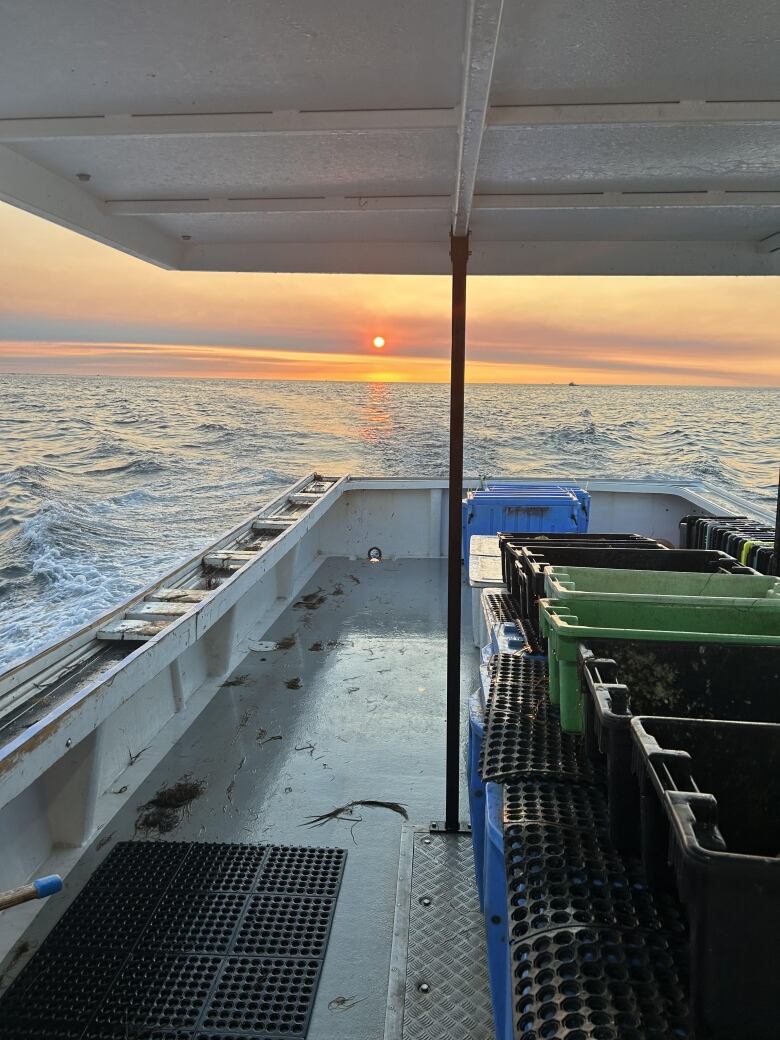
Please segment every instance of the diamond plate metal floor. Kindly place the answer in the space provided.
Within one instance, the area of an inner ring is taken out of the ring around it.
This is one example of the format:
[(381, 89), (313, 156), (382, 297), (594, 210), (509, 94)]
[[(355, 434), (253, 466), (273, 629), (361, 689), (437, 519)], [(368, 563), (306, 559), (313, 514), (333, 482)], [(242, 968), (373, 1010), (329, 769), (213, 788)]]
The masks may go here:
[(475, 888), (473, 858), (470, 834), (431, 834), (427, 828), (406, 827), (402, 831), (398, 886), (385, 1034), (385, 1040), (491, 1040), (494, 1034), (485, 953), (484, 929)]

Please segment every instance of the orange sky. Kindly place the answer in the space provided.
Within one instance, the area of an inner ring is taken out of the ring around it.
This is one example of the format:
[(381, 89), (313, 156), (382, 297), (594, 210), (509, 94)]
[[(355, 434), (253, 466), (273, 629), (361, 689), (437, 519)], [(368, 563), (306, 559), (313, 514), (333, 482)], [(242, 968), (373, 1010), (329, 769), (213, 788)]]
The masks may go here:
[[(217, 274), (166, 272), (0, 203), (0, 371), (124, 375), (408, 381), (447, 381), (449, 342), (449, 282), (445, 277)], [(777, 278), (476, 278), (469, 282), (468, 379), (477, 382), (663, 383), (780, 385), (780, 295)], [(370, 343), (375, 335), (386, 337), (386, 346), (380, 353)]]

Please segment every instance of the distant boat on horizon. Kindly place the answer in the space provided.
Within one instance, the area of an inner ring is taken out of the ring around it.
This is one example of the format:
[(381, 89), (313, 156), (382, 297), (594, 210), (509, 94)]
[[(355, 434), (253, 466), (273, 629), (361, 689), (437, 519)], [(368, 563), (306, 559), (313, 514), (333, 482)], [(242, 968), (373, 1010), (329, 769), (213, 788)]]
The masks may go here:
[(571, 386), (576, 386), (579, 385), (574, 382), (574, 381), (570, 381), (568, 385)]

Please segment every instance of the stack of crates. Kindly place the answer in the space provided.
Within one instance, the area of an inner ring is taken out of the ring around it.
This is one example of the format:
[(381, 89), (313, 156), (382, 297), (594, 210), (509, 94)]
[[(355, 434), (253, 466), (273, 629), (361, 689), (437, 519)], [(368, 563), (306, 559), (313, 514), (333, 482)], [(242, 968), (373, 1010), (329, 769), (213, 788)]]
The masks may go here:
[[(638, 860), (654, 900), (664, 895), (679, 901), (685, 912), (690, 976), (690, 1024), (697, 1040), (727, 1040), (739, 1035), (764, 1040), (778, 1035), (773, 954), (780, 929), (780, 827), (776, 804), (780, 794), (780, 581), (718, 557), (717, 567), (706, 570), (671, 566), (656, 571), (610, 567), (608, 559), (593, 567), (556, 563), (544, 569), (545, 595), (538, 603), (542, 634), (547, 639), (550, 702), (558, 708), (564, 732), (581, 736), (590, 767), (606, 776), (607, 837), (622, 859)], [(665, 560), (725, 551), (713, 541), (690, 539), (691, 548), (659, 554)]]
[(680, 522), (680, 543), (682, 547), (722, 549), (737, 558), (739, 562), (767, 575), (776, 575), (778, 571), (774, 556), (775, 530), (743, 516), (712, 516), (688, 515)]
[(651, 893), (638, 858), (623, 858), (609, 838), (604, 768), (589, 761), (583, 737), (562, 732), (558, 711), (549, 701), (546, 660), (526, 653), (494, 653), (489, 645), (483, 655), (480, 690), (471, 700), (470, 773), (481, 787), (472, 790), (472, 827), (478, 888), (485, 924), (488, 968), (497, 1040), (541, 1037), (557, 1038), (642, 1036), (656, 1040), (688, 1035), (684, 979), (688, 952), (680, 905), (672, 895)]
[[(576, 598), (573, 588), (565, 599), (540, 599), (540, 629), (547, 640), (550, 659), (550, 695), (553, 703), (560, 705), (562, 725), (568, 732), (583, 732), (583, 710), (577, 661), (579, 648), (584, 643), (598, 656), (628, 656), (633, 663), (659, 645), (684, 644), (693, 659), (717, 658), (725, 647), (741, 647), (746, 661), (760, 646), (780, 646), (780, 581), (755, 575), (764, 590), (758, 594), (749, 576), (710, 574), (702, 582), (699, 575), (665, 573), (656, 579), (665, 592), (640, 594), (632, 591), (640, 580), (630, 571), (609, 571), (613, 588), (622, 585), (624, 593), (593, 593), (592, 598)], [(720, 590), (720, 596), (708, 596), (708, 590)], [(593, 579), (579, 578), (580, 583), (592, 583)], [(554, 570), (547, 580), (554, 581)]]
[[(571, 535), (565, 562), (534, 562), (534, 581), (545, 583), (541, 600), (504, 595), (517, 616), (513, 626), (485, 595), (485, 624), (490, 637), (482, 653), (481, 685), (470, 701), (469, 776), (477, 881), (485, 922), (493, 1009), (498, 1040), (592, 1036), (660, 1038), (696, 1036), (697, 1040), (767, 1039), (779, 1035), (775, 1005), (775, 952), (780, 923), (780, 580), (758, 574), (726, 554), (724, 544), (691, 540), (686, 550), (660, 550), (640, 543), (609, 546)], [(530, 608), (537, 609), (546, 643), (532, 647)], [(538, 540), (527, 552), (544, 555)]]
[(507, 530), (530, 532), (583, 533), (587, 531), (590, 502), (590, 495), (577, 485), (521, 482), (490, 482), (482, 489), (468, 492), (462, 508), (462, 555), (468, 570), (470, 538), (475, 534), (491, 535)]

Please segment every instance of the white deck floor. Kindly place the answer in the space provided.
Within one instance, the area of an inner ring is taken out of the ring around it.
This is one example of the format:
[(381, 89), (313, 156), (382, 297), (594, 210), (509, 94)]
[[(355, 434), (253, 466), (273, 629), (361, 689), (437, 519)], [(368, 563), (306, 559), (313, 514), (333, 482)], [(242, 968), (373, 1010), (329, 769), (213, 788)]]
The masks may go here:
[[(135, 831), (139, 805), (185, 776), (203, 782), (205, 789), (167, 838), (178, 840), (333, 845), (348, 849), (347, 866), (309, 1035), (312, 1040), (380, 1040), (383, 1034), (402, 818), (385, 809), (356, 809), (355, 822), (331, 821), (320, 827), (306, 827), (306, 819), (358, 798), (403, 802), (413, 823), (426, 823), (443, 816), (444, 756), (446, 560), (408, 560), (371, 564), (332, 558), (325, 561), (305, 593), (319, 593), (321, 604), (288, 608), (267, 638), (294, 643), (286, 649), (260, 649), (250, 652), (212, 702), (151, 775), (133, 802), (104, 829), (69, 881), (67, 895), (50, 901), (25, 938), (39, 942), (94, 868), (118, 840), (158, 836)], [(468, 630), (463, 638), (463, 702), (477, 683), (477, 661)], [(464, 586), (464, 624), (470, 627), (470, 602)], [(462, 817), (467, 813), (464, 784)]]

